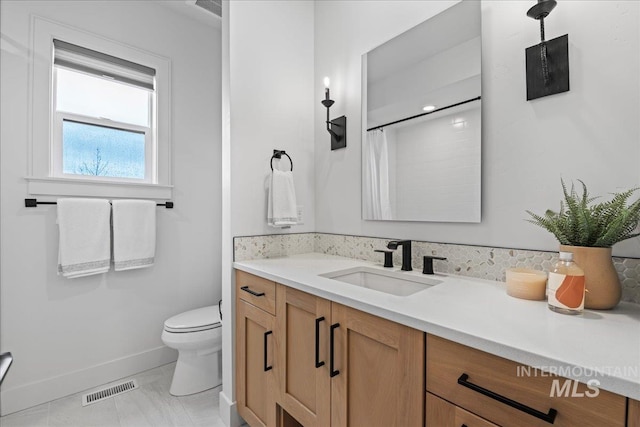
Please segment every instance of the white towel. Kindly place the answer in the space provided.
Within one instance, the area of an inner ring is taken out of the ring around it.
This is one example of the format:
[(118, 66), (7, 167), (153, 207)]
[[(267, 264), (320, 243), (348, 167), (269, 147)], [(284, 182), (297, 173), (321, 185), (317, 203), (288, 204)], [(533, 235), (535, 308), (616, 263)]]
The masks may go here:
[(281, 171), (276, 169), (272, 171), (271, 180), (271, 184), (269, 188), (268, 205), (268, 225), (275, 227), (286, 227), (297, 224), (297, 205), (292, 171)]
[(57, 200), (57, 220), (59, 228), (59, 241), (58, 274), (68, 278), (74, 278), (104, 273), (110, 269), (110, 218), (111, 208), (108, 200), (94, 199), (64, 198)]
[(113, 257), (115, 270), (120, 271), (148, 267), (154, 264), (156, 238), (156, 203), (152, 201), (140, 200), (112, 200), (113, 216)]

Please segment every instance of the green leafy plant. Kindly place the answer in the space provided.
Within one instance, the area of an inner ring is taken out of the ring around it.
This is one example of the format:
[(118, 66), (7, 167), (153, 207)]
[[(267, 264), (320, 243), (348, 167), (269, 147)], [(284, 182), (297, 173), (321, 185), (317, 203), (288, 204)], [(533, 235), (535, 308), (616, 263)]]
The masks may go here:
[(614, 194), (611, 200), (599, 203), (592, 203), (599, 197), (590, 197), (584, 182), (579, 181), (582, 185), (582, 194), (578, 193), (572, 184), (569, 192), (563, 180), (561, 180), (565, 201), (561, 201), (559, 213), (548, 209), (543, 216), (530, 211), (526, 211), (532, 218), (527, 221), (539, 226), (554, 234), (560, 243), (564, 245), (594, 247), (611, 247), (616, 243), (640, 235), (637, 231), (637, 227), (640, 220), (640, 199), (628, 205), (628, 201), (637, 188)]

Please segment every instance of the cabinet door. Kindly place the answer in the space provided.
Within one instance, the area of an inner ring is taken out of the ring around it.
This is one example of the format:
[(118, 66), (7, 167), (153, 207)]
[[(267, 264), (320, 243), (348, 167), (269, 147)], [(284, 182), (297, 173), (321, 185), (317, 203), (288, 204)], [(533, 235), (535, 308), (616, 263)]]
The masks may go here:
[(640, 427), (640, 401), (635, 400), (631, 399), (628, 399), (628, 422), (627, 427)]
[(278, 333), (277, 362), (279, 366), (280, 406), (305, 427), (321, 427), (328, 426), (330, 422), (330, 380), (328, 368), (328, 336), (332, 302), (282, 285), (277, 286), (277, 327)]
[(332, 303), (332, 324), (329, 334), (333, 335), (334, 347), (329, 362), (332, 373), (332, 407), (331, 411), (332, 427), (353, 426), (408, 427), (424, 425), (423, 413), (424, 391), (424, 333), (338, 304)]
[(274, 354), (275, 338), (274, 333), (275, 317), (256, 307), (239, 299), (237, 303), (236, 346), (236, 375), (238, 412), (250, 426), (255, 427), (275, 426), (276, 422), (275, 385), (274, 372), (277, 368), (274, 364)]

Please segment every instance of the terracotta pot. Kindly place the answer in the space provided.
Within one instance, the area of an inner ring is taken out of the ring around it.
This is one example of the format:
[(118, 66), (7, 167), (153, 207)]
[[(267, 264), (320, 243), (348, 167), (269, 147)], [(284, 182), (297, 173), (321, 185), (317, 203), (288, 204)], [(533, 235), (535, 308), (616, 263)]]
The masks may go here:
[(585, 297), (585, 308), (596, 309), (610, 309), (615, 307), (621, 299), (621, 286), (617, 272), (615, 269), (612, 258), (612, 248), (607, 248), (589, 247), (560, 245), (560, 251), (573, 253), (575, 262), (585, 273), (585, 285), (587, 291)]

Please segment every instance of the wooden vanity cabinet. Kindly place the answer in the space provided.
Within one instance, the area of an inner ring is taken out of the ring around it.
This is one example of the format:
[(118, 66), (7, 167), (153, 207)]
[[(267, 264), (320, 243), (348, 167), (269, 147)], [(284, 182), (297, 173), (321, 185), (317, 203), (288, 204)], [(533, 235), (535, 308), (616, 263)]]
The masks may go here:
[[(424, 333), (300, 291), (237, 270), (236, 275), (237, 314), (236, 337), (236, 375), (238, 412), (251, 427), (288, 426), (322, 427), (329, 426), (378, 426), (419, 427), (424, 425)], [(241, 289), (247, 285), (252, 292)]]
[[(550, 375), (505, 359), (374, 316), (241, 271), (236, 271), (236, 375), (238, 413), (253, 427), (344, 427), (348, 426), (449, 427), (493, 427), (497, 426), (546, 427), (552, 424), (557, 427), (640, 427), (640, 402), (602, 390), (590, 389), (587, 385), (573, 382), (567, 387), (565, 378)], [(553, 423), (543, 419), (554, 414)], [(560, 395), (552, 396), (553, 386)]]
[[(276, 326), (275, 305), (267, 301), (267, 294), (275, 303), (275, 283), (271, 282), (273, 292), (269, 295), (268, 290), (272, 288), (267, 280), (236, 270), (236, 386), (238, 414), (253, 427), (276, 426), (276, 403), (277, 383), (276, 378), (278, 367), (274, 362), (276, 339), (274, 333)], [(241, 290), (243, 286), (248, 286), (252, 293)], [(263, 309), (268, 309), (273, 305), (273, 313), (268, 312)]]

